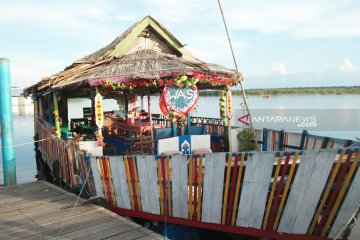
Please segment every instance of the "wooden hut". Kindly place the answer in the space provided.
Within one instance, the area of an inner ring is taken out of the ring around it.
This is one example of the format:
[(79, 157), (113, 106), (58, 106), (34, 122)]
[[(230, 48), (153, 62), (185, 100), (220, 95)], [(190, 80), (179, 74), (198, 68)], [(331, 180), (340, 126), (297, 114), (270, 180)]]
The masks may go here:
[[(35, 135), (40, 141), (36, 143), (36, 152), (39, 174), (43, 172), (48, 180), (61, 183), (73, 190), (83, 185), (87, 195), (105, 198), (113, 211), (123, 215), (227, 232), (277, 239), (318, 239), (337, 238), (347, 229), (360, 205), (360, 173), (359, 169), (360, 153), (358, 148), (349, 146), (352, 141), (323, 137), (304, 133), (292, 133), (267, 129), (257, 130), (262, 152), (211, 153), (212, 145), (209, 152), (209, 133), (187, 134), (179, 136), (176, 124), (185, 123), (183, 119), (189, 120), (187, 113), (191, 113), (199, 89), (222, 89), (223, 94), (243, 79), (241, 74), (217, 65), (205, 63), (191, 55), (171, 33), (151, 17), (147, 16), (127, 30), (110, 44), (92, 54), (78, 60), (61, 72), (46, 78), (24, 90), (25, 95), (32, 95), (35, 103)], [(157, 127), (166, 132), (166, 124), (152, 117), (150, 104), (147, 113), (134, 111), (128, 106), (139, 97), (147, 96), (160, 93), (163, 112), (172, 123), (171, 133), (161, 140), (155, 131)], [(67, 98), (86, 97), (92, 99), (92, 108), (83, 110), (84, 118), (76, 121), (67, 117)], [(104, 115), (102, 107), (102, 97), (118, 99), (124, 106), (125, 116)], [(123, 152), (114, 156), (102, 152), (103, 139), (108, 145), (121, 146)], [(201, 119), (201, 125), (222, 125), (222, 119)], [(87, 137), (71, 136), (70, 131), (79, 127)], [(181, 104), (175, 101), (181, 95)], [(133, 122), (134, 118), (138, 118), (140, 122)], [(226, 105), (220, 102), (220, 108)], [(164, 150), (172, 150), (170, 154)]]

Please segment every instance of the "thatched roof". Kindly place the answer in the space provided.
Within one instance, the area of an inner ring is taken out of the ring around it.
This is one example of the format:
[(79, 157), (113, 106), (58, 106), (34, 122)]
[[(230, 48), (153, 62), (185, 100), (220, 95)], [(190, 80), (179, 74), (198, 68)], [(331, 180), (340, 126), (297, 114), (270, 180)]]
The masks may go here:
[(23, 94), (27, 95), (48, 90), (58, 91), (69, 87), (74, 88), (80, 86), (85, 86), (96, 85), (93, 80), (102, 79), (108, 79), (114, 81), (121, 81), (133, 79), (156, 79), (175, 76), (197, 72), (201, 72), (208, 75), (217, 75), (235, 78), (241, 77), (241, 75), (218, 65), (205, 63), (195, 57), (185, 49), (183, 45), (164, 27), (151, 17), (148, 16), (143, 19), (132, 26), (108, 45), (95, 52), (76, 61), (62, 71), (49, 77), (44, 78), (39, 82), (25, 89)]

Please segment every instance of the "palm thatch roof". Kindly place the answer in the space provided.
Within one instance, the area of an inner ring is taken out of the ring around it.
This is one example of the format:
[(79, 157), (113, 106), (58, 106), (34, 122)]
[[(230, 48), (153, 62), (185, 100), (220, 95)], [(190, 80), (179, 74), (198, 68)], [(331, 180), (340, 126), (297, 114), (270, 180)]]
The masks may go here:
[(148, 16), (143, 19), (132, 26), (108, 45), (95, 52), (76, 61), (62, 71), (49, 77), (44, 78), (40, 81), (24, 90), (25, 96), (40, 92), (49, 91), (60, 91), (71, 88), (72, 89), (82, 86), (92, 86), (97, 85), (99, 79), (106, 79), (117, 82), (122, 81), (128, 81), (132, 79), (158, 79), (166, 77), (172, 77), (195, 72), (200, 72), (207, 75), (217, 75), (232, 78), (241, 78), (241, 74), (235, 72), (215, 64), (208, 64), (196, 58), (184, 48), (184, 46), (164, 27), (151, 17)]

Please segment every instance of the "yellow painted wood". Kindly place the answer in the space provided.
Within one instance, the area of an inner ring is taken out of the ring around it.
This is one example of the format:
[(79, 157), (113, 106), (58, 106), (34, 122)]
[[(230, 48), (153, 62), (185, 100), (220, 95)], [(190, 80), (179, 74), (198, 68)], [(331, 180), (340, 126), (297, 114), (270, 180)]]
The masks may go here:
[(306, 138), (305, 146), (305, 150), (308, 149), (309, 139), (309, 137)]
[(316, 144), (317, 140), (318, 139), (314, 138), (312, 146), (312, 149), (315, 149)]
[(200, 157), (198, 168), (198, 181), (197, 179), (198, 185), (198, 191), (197, 208), (197, 221), (200, 221), (201, 215), (201, 209), (202, 201), (201, 203), (202, 194), (202, 190), (203, 172), (203, 154), (201, 154)]
[(332, 173), (329, 181), (327, 184), (327, 186), (322, 199), (321, 200), (319, 207), (317, 209), (315, 216), (312, 221), (310, 227), (308, 231), (308, 235), (312, 235), (313, 232), (322, 210), (327, 200), (332, 186), (334, 182), (336, 176), (338, 172), (342, 162), (346, 151), (347, 150), (343, 149), (339, 157)]
[(237, 178), (235, 194), (234, 203), (233, 203), (234, 205), (232, 214), (232, 218), (231, 225), (234, 226), (235, 224), (236, 215), (238, 206), (239, 194), (240, 190), (241, 180), (243, 172), (244, 164), (245, 154), (242, 154), (240, 163), (238, 176)]
[(231, 168), (232, 159), (232, 155), (230, 152), (228, 156), (227, 167), (227, 171), (225, 185), (225, 189), (223, 199), (222, 217), (222, 225), (224, 225), (225, 224), (226, 214), (227, 200), (228, 196), (228, 192), (230, 176)]
[(128, 162), (127, 156), (124, 156), (125, 169), (127, 181), (129, 193), (131, 206), (131, 210), (134, 210), (134, 203), (133, 194), (130, 178), (130, 174)]
[(272, 203), (273, 200), (276, 187), (277, 179), (279, 175), (280, 170), (283, 156), (283, 152), (280, 152), (280, 154), (278, 160), (277, 166), (275, 172), (274, 179), (273, 177), (273, 182), (269, 198), (267, 205), (266, 211), (263, 223), (262, 229), (265, 230), (267, 225), (270, 212)]
[(139, 184), (137, 171), (136, 167), (135, 158), (131, 158), (131, 161), (133, 161), (133, 168), (134, 172), (135, 188), (137, 199), (136, 198), (139, 209), (140, 212), (142, 208), (141, 207), (141, 203), (140, 198), (141, 200), (140, 194), (141, 194), (139, 190)]
[(351, 167), (341, 187), (341, 189), (338, 195), (335, 203), (327, 220), (323, 229), (322, 228), (321, 236), (323, 237), (326, 235), (329, 228), (342, 200), (346, 191), (348, 185), (354, 173), (360, 158), (360, 151), (358, 151), (355, 159), (353, 162)]
[(158, 182), (160, 197), (160, 211), (161, 215), (164, 215), (164, 195), (162, 181), (163, 177), (162, 179), (161, 162), (161, 160), (159, 160), (157, 161), (158, 173)]
[(191, 154), (189, 157), (189, 173), (188, 180), (189, 184), (188, 197), (189, 202), (188, 203), (189, 215), (189, 219), (192, 220), (193, 218), (193, 206), (192, 208), (193, 200), (193, 158)]
[(61, 132), (59, 120), (58, 102), (57, 98), (57, 94), (55, 93), (53, 93), (53, 99), (54, 109), (54, 113), (53, 111), (54, 115), (55, 123), (56, 133), (58, 137), (61, 137)]
[(290, 184), (292, 180), (293, 174), (295, 169), (296, 163), (299, 154), (298, 150), (294, 155), (293, 160), (288, 177), (285, 187), (278, 210), (274, 224), (273, 229), (275, 231), (277, 229), (280, 218), (284, 205), (286, 199)]
[(113, 206), (116, 206), (116, 203), (114, 189), (112, 179), (111, 167), (110, 166), (109, 159), (110, 158), (106, 157), (106, 162), (108, 171), (108, 175), (111, 194), (111, 199)]
[(166, 167), (167, 183), (167, 204), (169, 215), (170, 216), (172, 216), (172, 212), (171, 199), (171, 194), (170, 177), (170, 158), (168, 154), (166, 157)]

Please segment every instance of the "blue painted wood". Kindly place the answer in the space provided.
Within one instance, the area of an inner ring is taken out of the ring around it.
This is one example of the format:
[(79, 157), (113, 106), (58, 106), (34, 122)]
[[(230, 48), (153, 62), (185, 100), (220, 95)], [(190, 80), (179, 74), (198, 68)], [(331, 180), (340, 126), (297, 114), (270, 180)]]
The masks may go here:
[(302, 137), (300, 143), (300, 147), (299, 145), (300, 149), (300, 150), (304, 150), (305, 141), (308, 135), (308, 134), (307, 130), (304, 130), (302, 134)]
[(14, 137), (13, 122), (12, 105), (11, 90), (10, 71), (10, 67), (9, 60), (4, 58), (0, 58), (0, 105), (1, 127), (2, 155), (3, 163), (4, 186), (12, 185), (16, 185), (16, 170), (14, 146)]
[(263, 143), (262, 147), (263, 146), (262, 150), (265, 151), (269, 150), (267, 148), (268, 136), (268, 132), (269, 130), (265, 128), (263, 130)]

